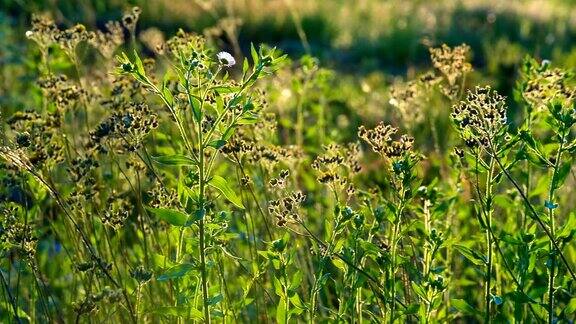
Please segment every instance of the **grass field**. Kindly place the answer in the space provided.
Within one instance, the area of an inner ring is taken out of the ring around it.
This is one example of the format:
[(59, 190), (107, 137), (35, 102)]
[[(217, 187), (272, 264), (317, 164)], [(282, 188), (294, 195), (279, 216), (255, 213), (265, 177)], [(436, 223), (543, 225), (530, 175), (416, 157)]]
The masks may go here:
[(0, 323), (334, 323), (573, 323), (576, 319), (576, 171), (573, 166), (576, 155), (576, 49), (576, 2), (553, 0), (325, 1), (297, 0), (160, 0), (142, 1), (0, 0)]

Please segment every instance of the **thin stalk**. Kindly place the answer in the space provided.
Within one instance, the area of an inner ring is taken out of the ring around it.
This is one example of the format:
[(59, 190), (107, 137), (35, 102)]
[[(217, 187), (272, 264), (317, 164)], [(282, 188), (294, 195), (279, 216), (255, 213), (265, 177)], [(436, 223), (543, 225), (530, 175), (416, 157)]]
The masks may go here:
[(142, 286), (139, 282), (136, 291), (136, 297), (135, 310), (135, 314), (136, 320), (138, 323), (139, 317), (139, 306), (141, 298), (141, 290)]
[[(357, 271), (363, 275), (368, 279), (368, 283), (374, 292), (381, 300), (386, 301), (387, 299), (380, 291), (385, 290), (381, 286), (380, 282), (374, 277), (361, 268), (357, 266), (352, 262), (337, 252), (332, 254), (342, 261), (350, 267), (356, 271)], [(310, 238), (311, 238), (320, 245), (326, 249), (328, 245), (321, 240), (307, 228), (303, 222), (298, 223), (303, 227)], [(396, 298), (396, 302), (404, 308), (408, 308), (401, 300), (397, 299)], [(377, 289), (374, 289), (374, 285), (375, 285)]]
[(285, 0), (285, 4), (287, 5), (289, 11), (298, 35), (302, 44), (304, 50), (305, 50), (306, 54), (310, 55), (311, 53), (311, 49), (310, 44), (307, 38), (307, 36), (304, 30), (300, 16), (298, 14), (297, 10), (295, 10), (292, 4), (292, 0)]
[(74, 219), (65, 202), (60, 195), (60, 194), (50, 180), (50, 182), (46, 180), (37, 172), (31, 168), (25, 167), (26, 171), (33, 175), (36, 179), (44, 185), (48, 191), (56, 201), (56, 202), (62, 209), (77, 231), (80, 237), (91, 257), (97, 264), (104, 274), (116, 288), (121, 288), (131, 320), (136, 324), (136, 320), (131, 303), (126, 291), (112, 276), (109, 272), (102, 264), (92, 246), (88, 238), (79, 225)]
[[(554, 292), (555, 270), (555, 256), (553, 252), (554, 247), (551, 241), (550, 245), (550, 265), (548, 281), (548, 322), (553, 324), (554, 316)], [(553, 204), (555, 193), (555, 184), (558, 171), (558, 166), (560, 165), (563, 151), (566, 134), (566, 132), (562, 132), (561, 138), (553, 169), (552, 177), (550, 183), (548, 197), (548, 202)], [(550, 232), (552, 237), (552, 241), (555, 241), (555, 231), (554, 208), (548, 208), (549, 214)]]
[[(203, 137), (203, 127), (202, 123), (204, 98), (204, 95), (200, 104), (200, 118), (198, 122), (198, 158), (199, 162), (198, 166), (199, 170), (199, 204), (200, 212), (204, 216), (205, 212), (205, 192), (206, 178), (204, 160), (204, 151), (205, 147)], [(206, 262), (205, 231), (204, 217), (199, 220), (199, 241), (200, 257), (201, 265), (200, 263), (202, 291), (204, 315), (205, 322), (209, 324), (211, 322), (208, 301), (208, 290), (207, 283)], [(188, 93), (189, 89), (187, 89)], [(192, 102), (190, 102), (191, 106)]]
[[(500, 247), (498, 239), (495, 234), (491, 227), (487, 227), (488, 231), (489, 231), (497, 251), (501, 257), (504, 265), (504, 267), (516, 285), (517, 289), (522, 292), (524, 292), (523, 287), (520, 282), (515, 276), (512, 269), (506, 259), (505, 255)], [(487, 217), (486, 213), (485, 202), (481, 192), (479, 186), (478, 174), (476, 174), (476, 183), (475, 187), (478, 198), (482, 206), (481, 210), (485, 218)], [(529, 309), (535, 319), (539, 322), (543, 322), (543, 320), (537, 316), (535, 311), (531, 304), (528, 304)]]
[(18, 308), (16, 304), (16, 299), (15, 301), (14, 297), (10, 291), (10, 288), (1, 270), (0, 271), (0, 277), (5, 288), (8, 298), (13, 309), (14, 314), (14, 318), (18, 323), (22, 323), (19, 317), (18, 316)]
[(395, 268), (396, 264), (395, 259), (396, 261), (397, 244), (400, 220), (397, 219), (393, 229), (392, 238), (392, 247), (391, 254), (392, 256), (389, 270), (389, 274), (391, 282), (391, 298), (392, 302), (390, 306), (390, 323), (394, 322), (395, 307), (396, 291), (396, 287)]
[(488, 254), (486, 275), (485, 284), (486, 284), (485, 289), (485, 322), (490, 324), (491, 320), (490, 314), (491, 312), (491, 290), (492, 268), (492, 256), (493, 252), (492, 245), (492, 237), (490, 231), (491, 227), (493, 210), (492, 205), (493, 179), (495, 168), (494, 158), (490, 158), (490, 166), (486, 181), (486, 224), (487, 228), (486, 229), (487, 253)]
[[(390, 323), (393, 323), (396, 309), (396, 305), (395, 300), (398, 300), (396, 293), (396, 264), (397, 250), (399, 238), (399, 234), (401, 229), (401, 220), (404, 209), (405, 203), (404, 199), (405, 193), (404, 186), (402, 185), (400, 190), (395, 191), (399, 193), (399, 199), (400, 199), (397, 211), (396, 216), (394, 227), (392, 235), (392, 242), (391, 251), (392, 259), (391, 259), (389, 271), (391, 283), (391, 298), (392, 302), (390, 306), (391, 307), (390, 312)], [(394, 187), (394, 180), (391, 181)]]
[[(323, 275), (325, 265), (327, 256), (332, 253), (332, 248), (335, 237), (334, 232), (331, 237), (327, 247), (325, 247), (325, 250), (321, 257), (320, 264), (312, 290), (311, 303), (311, 323), (315, 322), (314, 321), (316, 310), (316, 301), (319, 289), (318, 285)], [(336, 217), (335, 228), (339, 227), (339, 220), (340, 218), (338, 214)]]
[[(248, 183), (248, 188), (253, 199), (256, 205), (258, 210), (262, 217), (269, 239), (272, 241), (274, 240), (274, 237), (270, 229), (270, 227), (268, 223), (267, 216), (264, 211), (259, 202), (259, 199), (257, 198), (254, 190), (252, 184)], [(245, 171), (239, 158), (236, 153), (233, 153), (233, 156), (237, 165), (241, 172), (243, 176), (247, 176), (246, 172)]]
[(576, 275), (572, 269), (566, 258), (562, 252), (562, 250), (558, 244), (555, 240), (547, 226), (544, 223), (522, 189), (506, 169), (498, 157), (494, 152), (495, 152), (491, 139), (489, 139), (489, 144), (492, 150), (492, 155), (504, 174), (505, 174), (507, 178), (513, 185), (521, 196), (522, 199), (528, 207), (532, 215), (532, 218), (536, 220), (539, 225), (548, 237), (553, 245), (555, 249), (571, 276), (573, 280), (576, 280)]

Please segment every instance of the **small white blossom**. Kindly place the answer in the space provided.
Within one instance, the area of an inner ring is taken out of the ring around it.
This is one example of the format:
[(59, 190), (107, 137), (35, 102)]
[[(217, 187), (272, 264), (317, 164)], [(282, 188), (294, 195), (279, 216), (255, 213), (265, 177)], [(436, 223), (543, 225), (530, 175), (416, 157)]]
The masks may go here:
[(26, 31), (25, 35), (27, 38), (31, 38), (33, 35), (34, 34), (33, 31)]
[(236, 60), (234, 58), (230, 53), (224, 51), (217, 53), (217, 58), (221, 65), (228, 67), (231, 67), (236, 64)]

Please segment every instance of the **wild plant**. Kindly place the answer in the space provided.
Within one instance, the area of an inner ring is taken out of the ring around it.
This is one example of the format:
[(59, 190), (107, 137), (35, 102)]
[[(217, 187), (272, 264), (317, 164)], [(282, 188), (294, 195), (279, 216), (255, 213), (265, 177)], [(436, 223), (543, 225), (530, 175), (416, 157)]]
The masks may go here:
[(252, 48), (252, 58), (254, 65), (250, 71), (248, 60), (244, 61), (240, 81), (229, 79), (228, 69), (236, 64), (235, 58), (225, 51), (215, 54), (205, 47), (203, 39), (180, 31), (178, 36), (168, 41), (165, 49), (172, 63), (172, 69), (165, 73), (162, 83), (157, 85), (148, 77), (141, 60), (136, 53), (132, 61), (126, 54), (119, 58), (121, 72), (130, 74), (152, 93), (162, 100), (178, 130), (183, 144), (183, 153), (154, 157), (158, 163), (183, 167), (180, 177), (187, 180), (179, 182), (179, 198), (186, 212), (162, 208), (148, 209), (154, 214), (173, 225), (182, 227), (175, 262), (180, 262), (183, 238), (189, 228), (198, 226), (200, 270), (204, 315), (203, 319), (210, 323), (210, 299), (208, 287), (207, 256), (207, 236), (205, 227), (206, 217), (215, 217), (214, 205), (209, 198), (207, 188), (213, 188), (238, 208), (244, 208), (242, 202), (232, 189), (226, 179), (214, 173), (214, 164), (223, 148), (239, 126), (257, 122), (261, 106), (258, 98), (254, 98), (251, 89), (257, 80), (273, 72), (275, 67), (283, 58), (275, 56), (274, 50), (260, 48), (259, 52)]
[[(385, 73), (373, 72), (359, 76), (324, 67), (323, 61), (308, 55), (290, 61), (275, 48), (246, 46), (248, 55), (244, 60), (238, 34), (241, 21), (232, 12), (201, 35), (180, 31), (168, 38), (158, 29), (139, 30), (140, 9), (135, 8), (98, 30), (56, 22), (48, 16), (33, 15), (27, 37), (33, 47), (26, 54), (26, 78), (15, 79), (14, 94), (1, 98), (0, 178), (0, 320), (8, 322), (70, 322), (117, 321), (144, 322), (353, 322), (425, 323), (448, 322), (570, 322), (576, 311), (573, 239), (575, 235), (573, 156), (576, 148), (573, 74), (549, 62), (525, 59), (512, 98), (470, 64), (471, 48), (465, 45), (430, 48), (431, 70), (414, 73), (402, 81)], [(228, 41), (235, 55), (222, 50)], [(492, 84), (473, 87), (479, 81)]]

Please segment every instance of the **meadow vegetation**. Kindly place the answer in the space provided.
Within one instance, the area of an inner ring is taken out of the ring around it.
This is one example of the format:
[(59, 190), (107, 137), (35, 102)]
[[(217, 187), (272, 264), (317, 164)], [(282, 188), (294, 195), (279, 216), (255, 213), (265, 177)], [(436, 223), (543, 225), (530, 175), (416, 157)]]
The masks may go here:
[[(530, 51), (538, 41), (519, 32), (516, 39), (471, 37), (455, 41), (457, 22), (437, 19), (442, 11), (461, 18), (487, 9), (486, 24), (502, 23), (479, 1), (410, 2), (404, 8), (395, 2), (361, 1), (357, 9), (328, 1), (253, 1), (220, 6), (198, 1), (207, 17), (189, 11), (183, 1), (154, 1), (128, 9), (115, 21), (80, 24), (39, 12), (26, 17), (25, 31), (16, 25), (18, 2), (8, 3), (0, 18), (0, 33), (6, 41), (0, 47), (0, 321), (10, 323), (46, 322), (221, 323), (373, 323), (572, 323), (576, 317), (576, 212), (574, 160), (576, 152), (576, 86), (569, 43), (574, 36), (568, 2), (528, 10), (512, 1), (502, 8), (511, 22), (522, 14), (527, 30), (543, 25), (559, 46)], [(388, 10), (418, 17), (387, 33), (368, 29)], [(121, 5), (112, 0), (93, 10), (94, 15)], [(326, 23), (320, 12), (335, 11), (338, 23)], [(171, 13), (154, 18), (155, 4)], [(278, 42), (286, 29), (293, 42)], [(260, 7), (280, 14), (267, 19)], [(261, 22), (271, 32), (259, 35), (257, 31)], [(172, 17), (183, 29), (166, 24)], [(191, 27), (185, 17), (199, 17)], [(44, 8), (39, 0), (29, 10)], [(66, 13), (66, 4), (55, 15)]]

